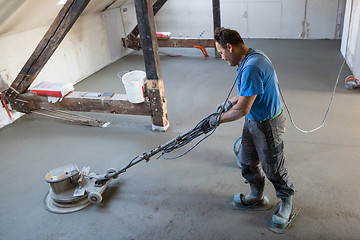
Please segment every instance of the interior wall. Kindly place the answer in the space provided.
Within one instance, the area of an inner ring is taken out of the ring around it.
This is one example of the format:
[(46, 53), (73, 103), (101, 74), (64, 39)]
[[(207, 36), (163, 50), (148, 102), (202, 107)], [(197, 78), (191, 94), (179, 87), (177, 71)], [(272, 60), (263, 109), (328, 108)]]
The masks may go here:
[[(41, 27), (45, 27), (50, 25), (64, 5), (64, 3), (61, 4), (59, 0), (0, 0), (0, 36), (11, 35)], [(100, 1), (90, 1), (83, 12), (83, 15), (99, 12), (102, 12), (110, 8), (118, 8), (127, 0), (102, 0)]]
[[(121, 46), (121, 37), (125, 36), (118, 24), (121, 18), (119, 9), (112, 9), (110, 14), (105, 13), (104, 18), (102, 13), (89, 14), (79, 18), (40, 73), (34, 82), (32, 86), (42, 81), (59, 82), (70, 82), (74, 84), (116, 60), (126, 53), (125, 49)], [(0, 71), (6, 71), (9, 77), (6, 81), (10, 85), (32, 53), (37, 45), (48, 29), (48, 26), (31, 30), (0, 38)], [(118, 49), (113, 46), (114, 40), (119, 43)], [(112, 27), (117, 24), (117, 33)], [(107, 25), (103, 25), (103, 18)], [(112, 43), (109, 46), (109, 39)], [(115, 31), (108, 31), (112, 29)]]
[[(244, 38), (278, 38), (295, 39), (299, 38), (310, 39), (337, 39), (341, 38), (342, 23), (345, 0), (280, 0), (276, 1), (270, 0), (222, 0), (220, 8), (221, 10), (221, 26), (237, 29)], [(171, 32), (172, 36), (183, 37), (197, 37), (204, 31), (203, 37), (213, 37), (212, 1), (206, 0), (184, 0), (182, 1), (168, 1), (155, 17), (157, 29), (157, 31), (162, 31)]]
[(360, 0), (347, 0), (346, 4), (346, 8), (345, 15), (343, 36), (341, 46), (341, 51), (343, 55), (346, 59), (346, 62), (356, 78), (360, 79)]
[[(127, 54), (129, 50), (123, 48), (121, 39), (125, 36), (120, 9), (119, 7), (101, 12), (84, 15), (79, 18), (41, 71), (31, 87), (42, 81), (59, 82), (70, 82), (74, 84), (78, 82)], [(6, 86), (12, 83), (50, 26), (45, 26), (26, 31), (4, 36), (0, 36), (0, 69), (2, 85)], [(0, 122), (9, 117), (1, 111), (0, 114)]]

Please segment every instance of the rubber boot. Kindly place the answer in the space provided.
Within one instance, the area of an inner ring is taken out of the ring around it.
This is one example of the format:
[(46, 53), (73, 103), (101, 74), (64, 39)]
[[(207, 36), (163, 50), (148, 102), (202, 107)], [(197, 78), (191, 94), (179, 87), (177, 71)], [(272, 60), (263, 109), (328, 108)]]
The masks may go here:
[(251, 190), (249, 194), (245, 196), (241, 193), (236, 194), (234, 197), (234, 205), (239, 207), (242, 206), (244, 207), (253, 205), (263, 201), (264, 199), (264, 195), (263, 195), (265, 184), (265, 179), (263, 179), (257, 186), (253, 184), (250, 183), (250, 190)]
[(288, 224), (289, 220), (292, 210), (292, 196), (289, 197), (281, 199), (281, 204), (279, 209), (272, 217), (272, 222), (274, 225), (275, 226), (279, 228), (284, 228)]
[(250, 193), (242, 198), (242, 201), (245, 206), (247, 205), (251, 205), (256, 203), (262, 200), (263, 199), (263, 195), (265, 183), (264, 179), (258, 187), (252, 184), (249, 184), (251, 189)]

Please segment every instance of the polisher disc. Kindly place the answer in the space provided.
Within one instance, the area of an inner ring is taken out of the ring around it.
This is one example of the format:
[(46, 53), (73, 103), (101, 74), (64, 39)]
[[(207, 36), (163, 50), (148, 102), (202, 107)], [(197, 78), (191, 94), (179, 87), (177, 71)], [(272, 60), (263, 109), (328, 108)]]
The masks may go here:
[(86, 207), (92, 203), (87, 199), (89, 198), (79, 198), (78, 202), (76, 200), (70, 203), (63, 203), (55, 202), (52, 198), (48, 191), (44, 199), (44, 202), (45, 208), (49, 211), (53, 213), (57, 213), (62, 214), (75, 212), (80, 210)]

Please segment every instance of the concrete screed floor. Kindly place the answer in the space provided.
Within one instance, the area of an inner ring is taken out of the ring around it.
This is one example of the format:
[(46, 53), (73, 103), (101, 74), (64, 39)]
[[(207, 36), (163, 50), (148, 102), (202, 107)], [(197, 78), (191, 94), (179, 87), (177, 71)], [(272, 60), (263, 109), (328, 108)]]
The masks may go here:
[[(28, 115), (1, 129), (0, 147), (1, 157), (0, 180), (1, 184), (0, 239), (200, 239), (359, 239), (360, 229), (360, 217), (358, 177), (360, 140), (359, 128), (360, 112), (358, 106), (360, 89), (349, 91), (344, 88), (343, 80), (351, 72), (345, 67), (325, 126), (319, 131), (309, 134), (300, 133), (291, 124), (288, 117), (285, 149), (288, 170), (296, 188), (295, 204), (302, 209), (296, 220), (285, 234), (279, 235), (267, 230), (274, 210), (262, 212), (232, 210), (232, 197), (238, 192), (248, 193), (250, 187), (245, 184), (233, 153), (233, 143), (241, 133), (243, 120), (221, 125), (213, 135), (184, 157), (174, 160), (165, 160), (154, 157), (147, 163), (143, 162), (133, 167), (113, 181), (103, 195), (103, 202), (98, 205), (92, 205), (76, 213), (60, 215), (46, 211), (42, 201), (50, 186), (44, 180), (45, 173), (53, 169), (69, 163), (75, 163), (80, 167), (89, 164), (95, 173), (104, 173), (110, 167), (120, 168), (126, 165), (134, 156), (146, 152), (188, 130), (204, 117), (213, 112), (217, 105), (224, 100), (235, 78), (235, 68), (230, 68), (227, 63), (213, 57), (204, 58), (198, 49), (160, 49), (166, 51), (184, 55), (180, 57), (161, 56), (161, 65), (168, 104), (168, 115), (171, 126), (166, 133), (152, 132), (150, 117), (88, 113), (86, 115), (113, 123), (106, 128), (88, 127), (32, 115)], [(283, 93), (296, 123), (302, 128), (310, 129), (320, 125), (328, 105), (336, 78), (343, 59), (339, 51), (340, 42), (327, 40), (245, 40), (248, 46), (262, 50), (271, 58), (277, 71)], [(109, 91), (125, 93), (124, 87), (117, 75), (118, 71), (145, 70), (142, 55), (135, 52), (96, 73), (75, 86), (77, 91)], [(277, 200), (272, 185), (267, 180), (265, 193), (273, 202)], [(186, 150), (186, 146), (170, 156), (179, 154)], [(209, 50), (210, 56), (214, 55), (213, 50)]]

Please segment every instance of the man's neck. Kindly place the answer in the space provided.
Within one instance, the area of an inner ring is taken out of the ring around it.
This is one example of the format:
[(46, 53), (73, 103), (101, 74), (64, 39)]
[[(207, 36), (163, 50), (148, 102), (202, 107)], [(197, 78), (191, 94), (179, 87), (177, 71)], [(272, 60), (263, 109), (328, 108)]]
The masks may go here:
[(238, 66), (239, 68), (241, 64), (245, 58), (247, 54), (251, 49), (247, 47), (244, 45), (242, 45), (241, 48), (241, 57), (238, 64)]

